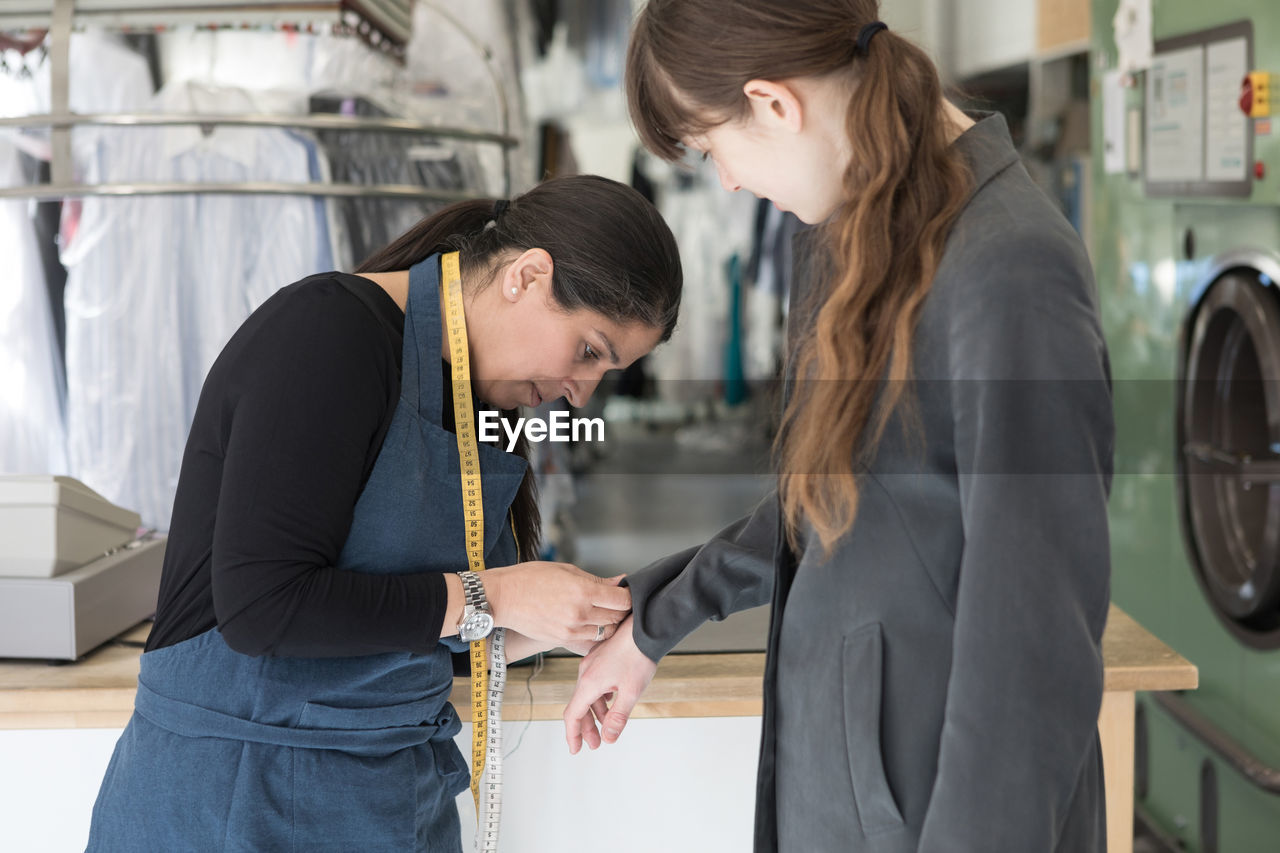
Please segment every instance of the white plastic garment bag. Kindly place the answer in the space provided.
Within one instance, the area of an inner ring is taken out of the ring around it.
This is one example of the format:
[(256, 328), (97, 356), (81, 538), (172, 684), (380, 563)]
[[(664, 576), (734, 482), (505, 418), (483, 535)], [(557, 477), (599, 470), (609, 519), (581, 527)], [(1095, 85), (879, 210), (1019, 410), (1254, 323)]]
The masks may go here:
[[(67, 464), (62, 359), (58, 347), (51, 304), (33, 221), (33, 202), (17, 199), (0, 202), (0, 473), (69, 473)], [(0, 74), (0, 115), (17, 116), (47, 111), (47, 84), (40, 86), (40, 75), (47, 72), (47, 64), (37, 67), (36, 78)], [(27, 181), (20, 159), (20, 149), (36, 157), (49, 148), (45, 138), (22, 136), (16, 131), (0, 132), (0, 186), (18, 186)]]
[[(178, 275), (171, 275), (164, 289), (148, 286), (167, 270), (176, 270), (182, 235), (157, 197), (86, 198), (64, 229), (63, 263), (69, 269), (65, 297), (67, 325), (68, 440), (73, 475), (113, 502), (139, 512), (149, 526), (169, 517), (162, 494), (172, 493), (185, 437), (181, 409), (181, 333), (178, 321)], [(131, 129), (103, 128), (88, 158), (82, 153), (76, 159), (85, 167), (84, 180), (107, 182), (124, 167), (123, 154), (132, 153), (145, 164), (146, 151), (134, 148), (138, 138)]]
[[(449, 115), (449, 123), (474, 126), (497, 132), (504, 130), (504, 111), (508, 131), (516, 136), (534, 140), (538, 134), (533, 114), (526, 107), (527, 86), (521, 80), (521, 67), (532, 60), (533, 43), (528, 4), (496, 0), (475, 0), (463, 3), (448, 0), (414, 3), (413, 35), (406, 51), (408, 87), (416, 96), (396, 105), (426, 121), (441, 115)], [(468, 184), (495, 196), (503, 194), (504, 159), (511, 164), (512, 193), (536, 184), (536, 145), (525, 144), (508, 153), (493, 145), (469, 146), (469, 152), (478, 158), (474, 173), (468, 176)], [(562, 90), (571, 82), (561, 78), (557, 83)]]
[[(189, 194), (85, 199), (78, 223), (62, 251), (69, 274), (67, 289), (69, 440), (72, 463), (78, 477), (116, 503), (138, 510), (147, 524), (167, 530), (185, 442), (204, 377), (226, 341), (248, 314), (277, 289), (316, 271), (321, 246), (327, 249), (314, 201), (306, 197)], [(188, 126), (163, 128), (104, 128), (76, 147), (86, 182), (221, 182), (272, 181), (299, 183), (311, 180), (307, 146), (293, 133), (280, 129), (220, 127), (209, 131)], [(184, 83), (159, 93), (148, 108), (168, 112), (264, 112), (248, 93)]]
[[(30, 213), (31, 203), (23, 200), (0, 201), (0, 474), (25, 473), (67, 474), (66, 435), (62, 401), (63, 377), (45, 279)], [(11, 142), (0, 136), (0, 186), (12, 186), (24, 182), (17, 149)]]

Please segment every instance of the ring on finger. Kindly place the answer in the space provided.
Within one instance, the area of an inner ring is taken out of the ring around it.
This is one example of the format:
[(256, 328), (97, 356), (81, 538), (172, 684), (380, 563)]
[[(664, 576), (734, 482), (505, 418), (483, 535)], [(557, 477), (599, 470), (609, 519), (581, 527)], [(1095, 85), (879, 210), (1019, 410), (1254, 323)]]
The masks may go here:
[(594, 640), (596, 642), (600, 642), (604, 638), (605, 630), (605, 625), (598, 625), (597, 628)]

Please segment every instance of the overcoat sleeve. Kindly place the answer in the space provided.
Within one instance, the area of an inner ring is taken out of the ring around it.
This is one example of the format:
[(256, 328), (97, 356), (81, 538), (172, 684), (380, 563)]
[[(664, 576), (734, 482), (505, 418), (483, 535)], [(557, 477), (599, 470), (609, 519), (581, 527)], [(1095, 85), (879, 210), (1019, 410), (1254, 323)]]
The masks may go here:
[[(634, 618), (633, 635), (638, 647), (655, 662), (672, 649), (678, 642), (708, 619), (722, 619), (734, 612), (771, 602), (776, 574), (775, 562), (780, 525), (780, 510), (776, 489), (750, 514), (725, 528), (705, 545), (694, 547), (658, 561), (625, 579), (632, 589)], [(827, 273), (827, 255), (821, 247), (821, 229), (804, 228), (792, 237), (793, 271), (786, 337), (793, 341), (800, 340), (812, 322), (819, 303), (811, 299), (815, 286)], [(783, 399), (787, 398), (789, 383), (784, 382)]]
[(638, 648), (654, 661), (659, 660), (687, 635), (708, 619), (720, 620), (734, 612), (767, 603), (772, 595), (774, 572), (773, 558), (778, 528), (778, 505), (776, 492), (771, 492), (753, 512), (728, 526), (705, 544), (690, 548), (660, 560), (625, 578), (632, 592), (633, 614), (633, 636)]
[(952, 660), (936, 777), (919, 845), (920, 852), (1054, 850), (1095, 740), (1103, 679), (1100, 643), (1109, 601), (1109, 551), (1107, 501), (1112, 470), (1113, 428), (1109, 368), (1093, 295), (1092, 274), (1078, 241), (1040, 232), (1006, 237), (998, 255), (966, 258), (961, 266), (982, 277), (949, 304), (950, 394), (964, 542), (958, 580)]

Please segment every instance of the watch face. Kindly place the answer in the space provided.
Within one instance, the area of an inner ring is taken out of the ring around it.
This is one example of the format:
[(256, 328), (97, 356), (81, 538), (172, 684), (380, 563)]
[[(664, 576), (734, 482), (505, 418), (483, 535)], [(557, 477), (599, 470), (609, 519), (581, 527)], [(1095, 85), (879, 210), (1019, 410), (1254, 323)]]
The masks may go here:
[(487, 637), (492, 631), (494, 627), (494, 621), (492, 615), (486, 612), (477, 610), (466, 616), (459, 626), (459, 638), (465, 641), (472, 642)]

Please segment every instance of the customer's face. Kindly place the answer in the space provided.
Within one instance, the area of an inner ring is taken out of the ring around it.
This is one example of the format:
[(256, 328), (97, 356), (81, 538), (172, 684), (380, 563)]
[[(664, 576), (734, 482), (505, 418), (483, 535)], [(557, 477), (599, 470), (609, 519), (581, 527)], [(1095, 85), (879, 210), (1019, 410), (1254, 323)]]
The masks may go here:
[(846, 79), (835, 76), (825, 78), (803, 77), (783, 81), (749, 80), (743, 89), (748, 109), (742, 117), (712, 124), (707, 130), (683, 140), (684, 147), (713, 161), (722, 186), (729, 191), (747, 190), (759, 198), (770, 199), (779, 210), (793, 213), (804, 222), (814, 224), (823, 222), (846, 200), (842, 176), (847, 171), (851, 157), (844, 117), (850, 95)]

